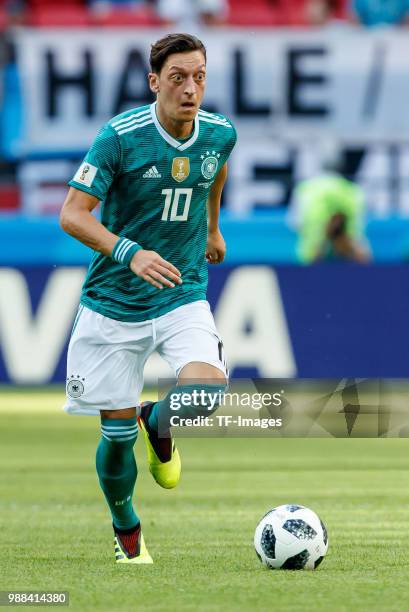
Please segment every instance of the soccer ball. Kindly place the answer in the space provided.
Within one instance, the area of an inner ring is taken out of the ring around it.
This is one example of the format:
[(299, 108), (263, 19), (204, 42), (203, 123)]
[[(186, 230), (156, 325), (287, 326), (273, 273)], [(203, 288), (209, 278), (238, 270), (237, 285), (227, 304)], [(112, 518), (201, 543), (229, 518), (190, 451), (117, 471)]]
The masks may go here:
[(300, 505), (292, 504), (277, 506), (263, 516), (257, 526), (254, 537), (254, 544), (257, 556), (266, 567), (277, 569), (315, 569), (322, 561), (328, 550), (328, 540), (327, 531), (321, 520), (312, 510)]

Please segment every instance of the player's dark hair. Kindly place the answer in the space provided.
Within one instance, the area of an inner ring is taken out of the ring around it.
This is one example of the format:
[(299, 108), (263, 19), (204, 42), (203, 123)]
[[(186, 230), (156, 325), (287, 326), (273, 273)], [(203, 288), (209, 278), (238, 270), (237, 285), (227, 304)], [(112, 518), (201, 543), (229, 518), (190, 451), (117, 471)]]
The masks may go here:
[(206, 62), (206, 49), (203, 43), (195, 36), (183, 33), (172, 33), (162, 38), (151, 46), (150, 61), (151, 71), (157, 74), (159, 74), (168, 56), (174, 53), (178, 53), (189, 52), (198, 50), (202, 52)]

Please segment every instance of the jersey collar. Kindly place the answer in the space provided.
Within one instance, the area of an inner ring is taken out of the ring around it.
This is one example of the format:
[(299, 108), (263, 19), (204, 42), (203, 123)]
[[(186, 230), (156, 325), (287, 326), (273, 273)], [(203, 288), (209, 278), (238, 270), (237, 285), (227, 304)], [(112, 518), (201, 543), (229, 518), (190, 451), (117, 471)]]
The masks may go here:
[(197, 114), (194, 120), (194, 130), (192, 135), (190, 139), (184, 142), (180, 142), (168, 133), (162, 126), (159, 121), (157, 117), (156, 108), (156, 102), (151, 104), (150, 108), (152, 119), (159, 133), (170, 145), (179, 150), (182, 151), (186, 149), (192, 145), (197, 139), (199, 134), (199, 118)]

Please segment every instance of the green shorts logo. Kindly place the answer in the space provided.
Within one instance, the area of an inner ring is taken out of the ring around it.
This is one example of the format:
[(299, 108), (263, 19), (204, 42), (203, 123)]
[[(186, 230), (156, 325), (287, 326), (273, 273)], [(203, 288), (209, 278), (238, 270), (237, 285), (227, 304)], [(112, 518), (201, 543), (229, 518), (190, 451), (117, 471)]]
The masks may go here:
[(202, 163), (201, 168), (202, 175), (207, 179), (212, 179), (215, 175), (217, 171), (218, 165), (218, 160), (214, 155), (206, 157)]

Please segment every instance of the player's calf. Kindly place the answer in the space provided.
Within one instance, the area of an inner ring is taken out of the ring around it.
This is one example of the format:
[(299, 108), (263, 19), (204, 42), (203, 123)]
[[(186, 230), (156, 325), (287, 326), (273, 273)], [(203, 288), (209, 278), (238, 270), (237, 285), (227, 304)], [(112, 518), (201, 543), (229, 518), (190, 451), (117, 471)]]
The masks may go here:
[(135, 417), (126, 419), (107, 419), (101, 418), (101, 430), (102, 436), (97, 449), (96, 460), (96, 467), (100, 484), (111, 512), (113, 522), (115, 527), (127, 530), (135, 527), (139, 522), (139, 517), (135, 514), (132, 504), (132, 497), (137, 475), (137, 469), (133, 449), (137, 436), (138, 430)]

